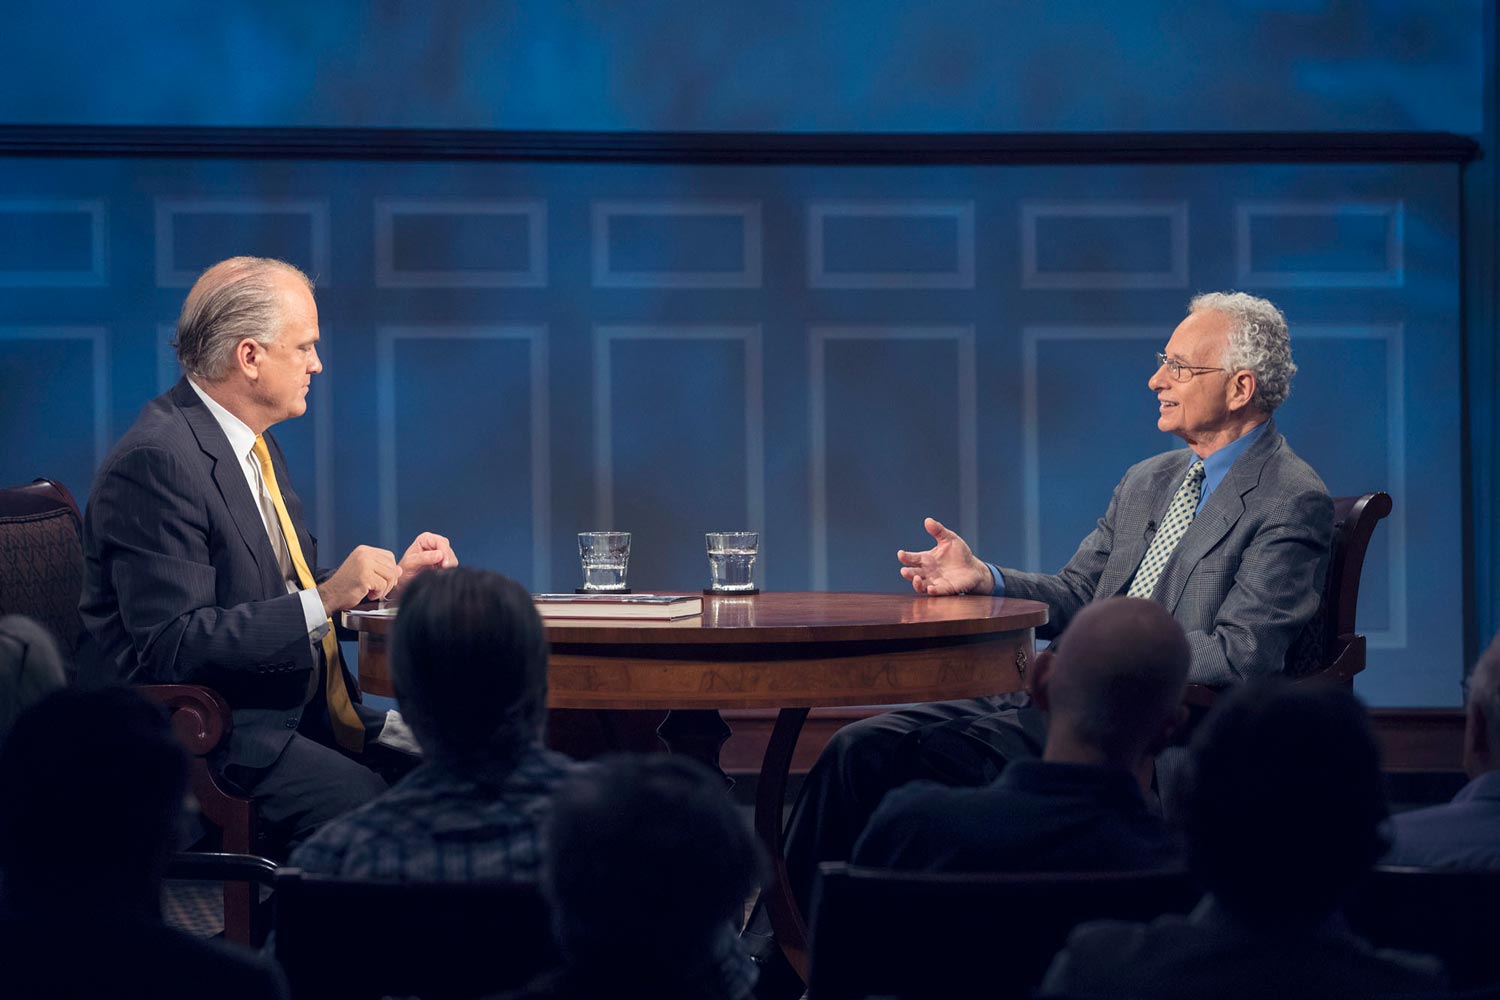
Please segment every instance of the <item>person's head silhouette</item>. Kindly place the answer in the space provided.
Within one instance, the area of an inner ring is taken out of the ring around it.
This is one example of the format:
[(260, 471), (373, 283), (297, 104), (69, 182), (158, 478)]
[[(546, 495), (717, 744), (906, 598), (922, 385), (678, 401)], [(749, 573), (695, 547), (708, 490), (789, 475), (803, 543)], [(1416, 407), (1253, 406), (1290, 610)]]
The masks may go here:
[(1365, 710), (1347, 689), (1319, 682), (1295, 684), (1277, 677), (1250, 681), (1227, 696), (1209, 716), (1193, 742), (1184, 817), (1189, 863), (1205, 886), (1223, 905), (1248, 919), (1261, 921), (1322, 920), (1388, 847), (1381, 826), (1387, 815), (1378, 752)]
[(55, 692), (21, 715), (0, 750), (0, 862), (7, 897), (21, 909), (84, 906), (150, 913), (157, 911), (160, 880), (180, 834), (188, 761), (161, 707), (125, 687), (90, 691), (66, 689)]

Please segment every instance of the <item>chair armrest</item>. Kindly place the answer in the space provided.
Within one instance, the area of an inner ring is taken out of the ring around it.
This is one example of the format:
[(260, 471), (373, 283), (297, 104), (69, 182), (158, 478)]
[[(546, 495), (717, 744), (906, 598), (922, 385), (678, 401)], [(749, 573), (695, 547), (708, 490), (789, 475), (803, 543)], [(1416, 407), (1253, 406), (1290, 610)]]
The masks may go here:
[(223, 744), (233, 729), (232, 713), (227, 703), (216, 691), (197, 685), (141, 685), (140, 691), (167, 707), (174, 732), (192, 754), (197, 757), (204, 757)]
[(180, 852), (169, 861), (166, 874), (168, 878), (178, 879), (212, 881), (246, 881), (268, 886), (273, 886), (278, 866), (269, 859), (255, 855), (217, 852)]

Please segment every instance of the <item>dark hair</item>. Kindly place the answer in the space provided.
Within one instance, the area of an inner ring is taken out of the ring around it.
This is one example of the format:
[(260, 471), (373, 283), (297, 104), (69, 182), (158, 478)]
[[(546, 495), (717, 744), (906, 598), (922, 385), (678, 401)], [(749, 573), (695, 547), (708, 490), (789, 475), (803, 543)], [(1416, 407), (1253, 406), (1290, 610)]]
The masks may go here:
[(545, 722), (547, 679), (547, 644), (543, 627), (527, 589), (498, 573), (467, 567), (424, 572), (405, 590), (391, 640), (391, 670), (402, 713), (412, 727), (425, 752), (449, 759), (506, 750), (539, 738)]
[(1191, 748), (1184, 818), (1189, 864), (1206, 887), (1228, 907), (1250, 918), (1279, 919), (1290, 916), (1315, 919), (1327, 914), (1389, 846), (1380, 827), (1387, 815), (1378, 750), (1364, 708), (1347, 689), (1321, 682), (1294, 683), (1275, 677), (1250, 681), (1226, 697), (1206, 719)]
[(609, 755), (571, 778), (556, 794), (547, 832), (548, 849), (541, 880), (554, 912), (560, 945), (571, 962), (645, 957), (680, 963), (692, 948), (704, 949), (725, 926), (738, 927), (747, 895), (762, 881), (765, 862), (760, 845), (728, 795), (721, 779), (701, 764), (679, 755)]
[(30, 900), (86, 893), (107, 905), (118, 902), (113, 896), (133, 897), (155, 885), (176, 845), (186, 788), (187, 755), (173, 735), (163, 708), (128, 688), (110, 688), (92, 691), (65, 689), (52, 693), (20, 716), (0, 750), (0, 867), (5, 870), (7, 892), (23, 894)]

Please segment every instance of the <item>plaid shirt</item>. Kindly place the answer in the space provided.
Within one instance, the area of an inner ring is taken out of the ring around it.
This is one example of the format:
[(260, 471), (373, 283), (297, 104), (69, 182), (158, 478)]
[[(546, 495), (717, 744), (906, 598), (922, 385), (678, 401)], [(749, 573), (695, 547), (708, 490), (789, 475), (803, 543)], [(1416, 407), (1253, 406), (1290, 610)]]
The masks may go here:
[(464, 881), (480, 879), (537, 881), (541, 857), (540, 828), (556, 788), (581, 765), (535, 742), (522, 750), (512, 765), (501, 759), (460, 773), (434, 760), (425, 762), (378, 798), (322, 827), (290, 856), (290, 864), (308, 871), (350, 877)]

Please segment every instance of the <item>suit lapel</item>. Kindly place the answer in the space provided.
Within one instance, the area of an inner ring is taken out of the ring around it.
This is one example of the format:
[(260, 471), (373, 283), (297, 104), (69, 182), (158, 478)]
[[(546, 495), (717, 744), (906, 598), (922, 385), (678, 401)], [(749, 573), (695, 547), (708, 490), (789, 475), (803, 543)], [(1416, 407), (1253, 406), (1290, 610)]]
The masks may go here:
[(228, 440), (213, 415), (183, 377), (170, 392), (170, 398), (182, 413), (203, 452), (212, 460), (212, 477), (243, 541), (257, 566), (267, 594), (276, 594), (280, 572), (260, 510), (250, 490), (238, 456), (234, 455)]
[(1153, 596), (1170, 612), (1174, 612), (1183, 594), (1188, 576), (1206, 554), (1220, 542), (1246, 511), (1245, 495), (1258, 486), (1263, 465), (1282, 440), (1271, 420), (1257, 441), (1231, 465), (1223, 480), (1216, 487), (1179, 542)]

